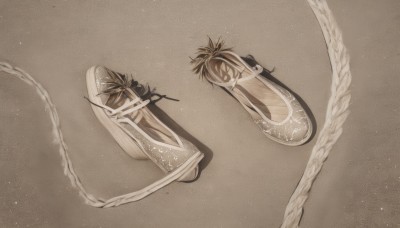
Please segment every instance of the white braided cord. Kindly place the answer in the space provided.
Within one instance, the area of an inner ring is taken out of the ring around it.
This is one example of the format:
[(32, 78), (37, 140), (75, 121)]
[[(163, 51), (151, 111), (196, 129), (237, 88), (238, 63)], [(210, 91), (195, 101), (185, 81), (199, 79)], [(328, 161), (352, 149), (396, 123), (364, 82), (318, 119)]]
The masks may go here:
[(349, 113), (348, 109), (351, 97), (349, 88), (351, 81), (351, 75), (349, 61), (349, 56), (343, 42), (341, 32), (325, 0), (307, 0), (320, 24), (327, 46), (332, 69), (332, 74), (331, 95), (327, 107), (325, 122), (323, 127), (320, 131), (317, 141), (313, 148), (308, 162), (303, 175), (297, 187), (292, 195), (286, 208), (281, 228), (287, 228), (298, 227), (302, 214), (304, 205), (309, 195), (309, 192), (315, 179), (319, 173), (333, 146), (336, 142), (343, 131), (342, 127)]

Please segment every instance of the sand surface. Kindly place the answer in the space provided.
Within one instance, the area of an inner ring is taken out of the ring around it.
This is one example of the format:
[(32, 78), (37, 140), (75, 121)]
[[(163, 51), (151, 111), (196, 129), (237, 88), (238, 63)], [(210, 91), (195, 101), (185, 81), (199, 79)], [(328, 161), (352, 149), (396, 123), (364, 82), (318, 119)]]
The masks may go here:
[[(241, 55), (252, 54), (265, 68), (277, 67), (274, 76), (298, 94), (311, 109), (317, 125), (317, 134), (324, 121), (331, 80), (330, 65), (320, 27), (306, 1), (132, 1), (22, 1), (2, 0), (0, 4), (0, 61), (6, 61), (27, 71), (48, 90), (59, 112), (62, 127), (74, 166), (82, 181), (93, 194), (106, 198), (139, 189), (164, 175), (152, 162), (134, 160), (124, 153), (97, 120), (86, 99), (85, 71), (94, 64), (100, 64), (121, 72), (132, 73), (137, 80), (157, 88), (159, 93), (180, 99), (180, 102), (162, 100), (153, 108), (162, 114), (161, 118), (184, 136), (190, 139), (206, 154), (200, 178), (192, 183), (174, 183), (138, 202), (110, 209), (98, 209), (85, 205), (63, 173), (57, 146), (52, 143), (51, 126), (44, 105), (31, 87), (5, 73), (0, 74), (0, 227), (279, 227), (286, 205), (302, 174), (316, 138), (301, 147), (286, 147), (267, 139), (258, 129), (240, 105), (222, 90), (198, 79), (191, 71), (189, 60), (198, 46), (206, 44), (208, 35), (216, 39), (220, 36)], [(344, 33), (344, 40), (350, 52), (353, 77), (351, 114), (345, 125), (343, 134), (333, 149), (311, 192), (301, 224), (302, 227), (400, 227), (400, 103), (399, 99), (400, 73), (400, 0), (349, 0), (327, 1)]]

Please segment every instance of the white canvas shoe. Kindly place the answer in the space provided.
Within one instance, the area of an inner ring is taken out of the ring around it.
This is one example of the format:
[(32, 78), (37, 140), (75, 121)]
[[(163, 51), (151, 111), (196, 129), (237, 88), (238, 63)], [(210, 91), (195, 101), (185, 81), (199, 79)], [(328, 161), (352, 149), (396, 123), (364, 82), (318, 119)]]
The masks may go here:
[(248, 64), (230, 48), (223, 48), (224, 42), (219, 40), (215, 44), (210, 38), (208, 46), (198, 48), (197, 57), (190, 62), (195, 65), (193, 71), (213, 84), (223, 87), (229, 93), (236, 98), (249, 114), (257, 125), (268, 138), (285, 145), (294, 146), (300, 145), (306, 142), (310, 137), (312, 133), (312, 124), (307, 114), (296, 98), (287, 90), (273, 82), (261, 74), (264, 69), (259, 65), (252, 67)]
[(86, 76), (89, 99), (93, 110), (97, 118), (110, 133), (127, 154), (136, 159), (149, 159), (155, 163), (158, 167), (173, 178), (179, 181), (192, 181), (197, 177), (199, 169), (198, 164), (204, 156), (194, 145), (185, 139), (179, 136), (158, 119), (146, 106), (150, 101), (141, 99), (139, 95), (131, 88), (131, 82), (126, 75), (118, 73), (101, 66), (93, 66), (87, 72)]

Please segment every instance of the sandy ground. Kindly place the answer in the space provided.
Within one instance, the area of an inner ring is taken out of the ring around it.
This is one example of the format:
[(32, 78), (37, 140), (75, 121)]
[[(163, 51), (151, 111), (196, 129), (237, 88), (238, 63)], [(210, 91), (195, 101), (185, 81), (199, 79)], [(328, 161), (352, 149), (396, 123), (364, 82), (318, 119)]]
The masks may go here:
[[(132, 73), (136, 79), (157, 88), (158, 92), (181, 100), (177, 102), (164, 100), (157, 103), (157, 108), (166, 122), (197, 144), (206, 154), (200, 179), (192, 183), (173, 183), (141, 201), (110, 209), (98, 209), (85, 205), (63, 173), (57, 148), (52, 142), (50, 121), (42, 103), (31, 87), (4, 73), (0, 73), (0, 227), (279, 227), (286, 205), (304, 169), (315, 140), (299, 147), (286, 147), (268, 140), (259, 130), (239, 104), (222, 90), (198, 79), (191, 71), (188, 56), (192, 56), (197, 47), (206, 43), (207, 35), (216, 38), (220, 36), (241, 55), (252, 54), (266, 68), (277, 67), (274, 76), (300, 95), (310, 108), (317, 123), (317, 134), (324, 121), (330, 83), (330, 65), (320, 29), (306, 1), (169, 1), (4, 1), (0, 3), (0, 60), (23, 68), (40, 81), (49, 92), (58, 110), (72, 161), (83, 183), (94, 194), (106, 198), (138, 189), (161, 177), (163, 173), (151, 162), (133, 160), (120, 149), (107, 132), (97, 121), (86, 99), (85, 71), (94, 64), (101, 64), (121, 72)], [(351, 115), (345, 125), (344, 133), (333, 149), (311, 192), (301, 224), (302, 227), (400, 227), (400, 158), (399, 154), (400, 116), (399, 88), (400, 58), (400, 1), (393, 0), (328, 1), (344, 34), (344, 40), (351, 54), (353, 75)]]

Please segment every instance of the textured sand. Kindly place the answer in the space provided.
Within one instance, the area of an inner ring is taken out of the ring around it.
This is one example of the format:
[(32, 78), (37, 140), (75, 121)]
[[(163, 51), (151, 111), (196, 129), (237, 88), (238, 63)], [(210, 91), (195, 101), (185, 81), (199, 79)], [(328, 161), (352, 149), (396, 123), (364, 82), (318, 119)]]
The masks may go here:
[[(240, 105), (220, 89), (200, 80), (190, 71), (189, 58), (198, 46), (206, 43), (206, 35), (216, 38), (220, 36), (241, 55), (252, 54), (266, 68), (276, 67), (275, 76), (303, 98), (313, 112), (318, 128), (323, 124), (330, 85), (330, 66), (323, 38), (316, 20), (306, 1), (169, 1), (0, 1), (0, 61), (7, 61), (28, 71), (48, 90), (58, 110), (63, 130), (75, 168), (87, 188), (98, 196), (109, 197), (135, 190), (161, 177), (163, 173), (151, 162), (133, 160), (120, 149), (107, 132), (97, 121), (86, 100), (85, 70), (92, 65), (100, 64), (122, 72), (132, 73), (136, 79), (157, 88), (158, 92), (181, 100), (177, 102), (163, 100), (158, 103), (158, 111), (162, 110), (165, 121), (178, 128), (178, 132), (192, 139), (206, 154), (202, 174), (197, 181), (189, 184), (174, 183), (139, 202), (109, 209), (98, 209), (86, 206), (63, 174), (56, 144), (52, 144), (50, 122), (41, 100), (29, 86), (4, 73), (0, 73), (0, 227), (276, 227), (280, 225), (286, 204), (302, 174), (315, 139), (303, 146), (291, 148), (275, 143), (263, 136)], [(400, 223), (400, 158), (399, 154), (400, 116), (399, 88), (400, 58), (400, 2), (396, 0), (362, 0), (346, 1), (341, 0), (328, 2), (344, 34), (344, 40), (350, 52), (353, 77), (351, 114), (345, 126), (343, 135), (335, 146), (312, 190), (310, 198), (306, 204), (301, 227), (398, 227)]]

